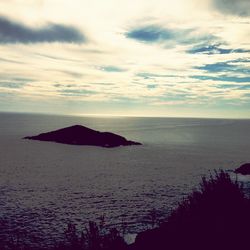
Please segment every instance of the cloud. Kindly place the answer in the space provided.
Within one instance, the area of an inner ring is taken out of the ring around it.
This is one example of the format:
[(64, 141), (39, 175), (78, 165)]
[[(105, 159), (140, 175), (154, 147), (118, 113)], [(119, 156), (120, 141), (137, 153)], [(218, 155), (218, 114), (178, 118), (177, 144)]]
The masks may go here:
[(54, 60), (57, 61), (57, 60), (60, 61), (75, 62), (81, 62), (82, 60), (73, 59), (59, 56), (48, 55), (41, 53), (36, 53), (37, 56), (42, 57), (48, 59)]
[(233, 69), (232, 65), (231, 65), (227, 62), (217, 62), (219, 63), (206, 64), (202, 66), (194, 67), (197, 69), (204, 70), (210, 72), (220, 72), (231, 71)]
[[(7, 109), (13, 99), (13, 109), (26, 110), (20, 99), (28, 102), (34, 110), (44, 104), (43, 112), (81, 113), (85, 106), (84, 112), (91, 113), (97, 111), (97, 105), (100, 113), (136, 113), (152, 115), (182, 115), (187, 105), (195, 105), (190, 108), (190, 115), (195, 115), (196, 110), (205, 115), (203, 108), (198, 104), (202, 103), (207, 106), (220, 105), (221, 110), (228, 110), (228, 106), (221, 102), (234, 100), (237, 105), (245, 100), (243, 94), (250, 91), (249, 87), (250, 65), (246, 58), (250, 56), (248, 19), (230, 15), (226, 16), (220, 13), (209, 5), (213, 0), (200, 1), (196, 0), (182, 0), (172, 1), (168, 0), (146, 1), (140, 0), (133, 4), (133, 9), (125, 0), (122, 9), (119, 1), (102, 1), (97, 5), (91, 2), (89, 7), (84, 9), (84, 1), (76, 0), (73, 4), (65, 0), (61, 0), (63, 4), (50, 0), (40, 9), (34, 9), (33, 5), (25, 8), (27, 0), (20, 0), (12, 1), (0, 1), (0, 44), (1, 49), (0, 62), (1, 66), (0, 71), (0, 93), (13, 93), (13, 98), (6, 98), (0, 105), (1, 110)], [(56, 33), (55, 23), (60, 25), (69, 24), (76, 28), (70, 27), (83, 37), (73, 39), (77, 45), (58, 46), (66, 41), (58, 38), (46, 42), (44, 33)], [(34, 42), (36, 46), (15, 46), (21, 44), (32, 45)], [(45, 18), (53, 23), (44, 23)], [(249, 117), (249, 106), (245, 116)], [(28, 81), (20, 78), (32, 78)], [(20, 81), (11, 77), (19, 77)], [(157, 102), (159, 106), (151, 106)], [(153, 10), (147, 15), (149, 9)], [(82, 30), (83, 20), (84, 16), (84, 26)], [(176, 110), (174, 105), (179, 105)], [(51, 43), (56, 40), (55, 44)]]
[(235, 84), (220, 84), (215, 86), (217, 87), (215, 88), (224, 89), (236, 89), (238, 86)]
[[(239, 83), (250, 83), (250, 70), (247, 65), (248, 62), (249, 64), (249, 60), (245, 59), (235, 59), (237, 60), (233, 60), (224, 62), (219, 62), (210, 64), (206, 64), (202, 66), (196, 67), (193, 68), (200, 70), (202, 74), (191, 76), (191, 78), (204, 81), (205, 80), (228, 82)], [(227, 85), (222, 85), (229, 88), (234, 87), (233, 85), (229, 84)], [(204, 74), (204, 72), (208, 73), (209, 74)]]
[(231, 14), (241, 16), (250, 16), (250, 1), (248, 0), (213, 0), (213, 3), (216, 8), (223, 13), (227, 14)]
[(6, 75), (4, 77), (2, 74), (2, 80), (0, 80), (0, 88), (9, 89), (21, 89), (28, 84), (32, 82), (34, 82), (34, 80), (30, 78), (16, 77), (14, 77)]
[(226, 89), (230, 89), (245, 90), (250, 90), (250, 84), (239, 85), (237, 84), (220, 84), (216, 86), (217, 88)]
[(141, 73), (137, 73), (136, 76), (141, 77), (145, 79), (149, 79), (160, 78), (167, 78), (176, 77), (176, 75), (164, 74), (159, 74), (144, 72), (139, 72)]
[(110, 72), (125, 72), (126, 70), (122, 68), (115, 66), (105, 66), (97, 68), (101, 70), (103, 71)]
[(58, 91), (62, 96), (87, 96), (98, 93), (95, 91), (83, 89), (62, 89)]
[[(57, 71), (72, 77), (75, 78), (80, 78), (84, 75), (82, 73), (70, 70), (56, 70), (55, 68), (55, 71)], [(52, 71), (54, 71), (53, 69)]]
[[(209, 72), (209, 73), (224, 72), (229, 72), (245, 74), (249, 75), (250, 74), (250, 70), (246, 65), (249, 61), (247, 60), (243, 60), (243, 62), (240, 58), (239, 60), (234, 60), (225, 62), (221, 62), (209, 64), (202, 65), (204, 66), (195, 67), (193, 68), (197, 69)], [(246, 63), (245, 64), (245, 67), (241, 67), (243, 66), (236, 64), (240, 62)]]
[(144, 42), (148, 42), (151, 43), (160, 41), (165, 40), (171, 40), (175, 38), (175, 35), (173, 31), (166, 29), (164, 29), (158, 26), (144, 26), (146, 27), (141, 27), (133, 29), (125, 34), (129, 38)]
[(148, 25), (150, 26), (137, 27), (133, 29), (132, 29), (126, 33), (125, 34), (126, 37), (132, 39), (142, 42), (147, 43), (166, 43), (166, 46), (168, 43), (177, 44), (195, 44), (203, 42), (211, 41), (211, 40), (215, 41), (218, 39), (216, 36), (209, 34), (205, 34), (201, 33), (196, 29), (181, 29), (177, 28), (175, 29), (171, 28), (166, 28), (156, 25)]
[(24, 64), (24, 62), (15, 60), (8, 59), (0, 57), (0, 61), (10, 63), (20, 64)]
[(224, 75), (218, 76), (202, 75), (197, 75), (195, 76), (191, 76), (191, 78), (200, 80), (204, 80), (221, 81), (229, 82), (242, 83), (250, 83), (250, 77), (246, 77), (230, 76)]
[(69, 43), (81, 43), (86, 42), (86, 38), (80, 31), (73, 27), (57, 24), (50, 24), (46, 26), (38, 28), (32, 28), (14, 21), (8, 19), (4, 17), (0, 16), (0, 44), (7, 44), (20, 43), (24, 44), (35, 43), (42, 43), (46, 42), (50, 43), (54, 42)]
[(155, 89), (157, 86), (157, 84), (148, 84), (147, 87), (149, 89)]
[(242, 85), (237, 88), (240, 90), (250, 90), (250, 84), (245, 84), (247, 85)]
[(10, 82), (2, 81), (4, 82), (0, 82), (0, 87), (5, 88), (14, 89), (18, 89), (23, 87), (26, 83), (20, 82)]
[(185, 101), (193, 99), (192, 98), (190, 94), (191, 93), (165, 93), (163, 96), (159, 97), (158, 98), (160, 102), (176, 102), (177, 105), (179, 101), (182, 105)]
[(250, 51), (250, 50), (240, 49), (241, 48), (237, 49), (223, 48), (219, 45), (202, 45), (200, 46), (196, 46), (192, 48), (187, 51), (190, 54), (204, 54), (208, 55), (219, 54), (223, 54), (240, 53), (249, 53)]

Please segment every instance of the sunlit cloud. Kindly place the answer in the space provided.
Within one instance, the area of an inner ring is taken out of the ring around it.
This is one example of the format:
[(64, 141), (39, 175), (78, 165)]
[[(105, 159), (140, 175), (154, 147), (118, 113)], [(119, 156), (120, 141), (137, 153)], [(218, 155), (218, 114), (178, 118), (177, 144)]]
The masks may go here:
[[(241, 109), (243, 117), (249, 117), (250, 89), (250, 43), (248, 1), (192, 0), (159, 0), (153, 1), (135, 0), (132, 5), (123, 0), (92, 1), (82, 0), (67, 1), (63, 0), (28, 1), (24, 0), (0, 1), (0, 104), (1, 110), (36, 111), (36, 107), (40, 112), (81, 113), (94, 113), (154, 115), (183, 115), (182, 110), (188, 110), (188, 115), (205, 114), (201, 109), (207, 107), (219, 116), (224, 114), (226, 109)], [(33, 106), (28, 105), (32, 102)]]

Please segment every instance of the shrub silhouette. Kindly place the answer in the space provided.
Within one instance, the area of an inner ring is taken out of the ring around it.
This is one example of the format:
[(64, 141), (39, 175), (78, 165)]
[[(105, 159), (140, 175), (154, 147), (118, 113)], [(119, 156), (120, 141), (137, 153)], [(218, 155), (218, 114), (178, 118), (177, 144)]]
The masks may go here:
[(250, 207), (249, 200), (245, 198), (242, 190), (242, 186), (237, 181), (232, 181), (227, 173), (221, 171), (207, 179), (204, 176), (200, 185), (200, 190), (195, 191), (182, 202), (172, 213), (169, 217), (166, 222), (162, 223), (159, 228), (153, 230), (149, 230), (139, 234), (134, 245), (130, 248), (138, 250), (156, 249), (159, 250), (175, 250), (179, 249), (206, 250), (227, 249), (225, 250), (250, 248), (250, 243), (248, 242), (250, 222)]
[(68, 224), (68, 228), (65, 232), (65, 237), (64, 241), (60, 243), (57, 247), (53, 248), (56, 250), (117, 250), (121, 250), (126, 249), (127, 246), (124, 240), (120, 235), (117, 229), (112, 228), (108, 230), (104, 228), (104, 217), (99, 225), (96, 222), (90, 221), (84, 231), (83, 230), (79, 236), (75, 226), (72, 224)]

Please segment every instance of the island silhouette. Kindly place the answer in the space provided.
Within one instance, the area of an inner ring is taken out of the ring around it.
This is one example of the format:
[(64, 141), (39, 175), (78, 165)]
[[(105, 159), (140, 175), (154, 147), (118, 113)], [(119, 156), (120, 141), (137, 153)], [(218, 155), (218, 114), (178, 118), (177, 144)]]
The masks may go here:
[(112, 147), (126, 146), (135, 145), (141, 145), (141, 143), (133, 141), (128, 140), (124, 137), (110, 132), (102, 132), (94, 130), (84, 126), (77, 125), (72, 126), (53, 131), (45, 133), (40, 134), (35, 136), (28, 136), (23, 138), (26, 139), (44, 141), (48, 141), (65, 144), (76, 145), (85, 145), (105, 147), (111, 148)]

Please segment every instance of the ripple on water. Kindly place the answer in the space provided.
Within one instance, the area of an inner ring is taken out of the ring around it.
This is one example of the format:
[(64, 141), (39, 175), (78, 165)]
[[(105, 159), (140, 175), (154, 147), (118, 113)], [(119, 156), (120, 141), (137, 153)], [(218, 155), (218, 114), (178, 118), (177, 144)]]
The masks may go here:
[[(245, 121), (174, 119), (129, 119), (125, 120), (86, 118), (30, 116), (2, 117), (0, 125), (0, 222), (0, 240), (6, 239), (11, 235), (17, 235), (30, 245), (41, 244), (54, 244), (55, 239), (60, 240), (69, 222), (75, 223), (78, 229), (83, 228), (89, 220), (99, 221), (100, 216), (104, 215), (107, 225), (122, 228), (125, 221), (127, 227), (127, 232), (134, 234), (150, 226), (149, 212), (155, 209), (160, 220), (165, 218), (178, 203), (199, 183), (201, 176), (217, 168), (232, 169), (249, 160), (250, 139), (250, 122)], [(20, 140), (24, 136), (67, 126), (73, 124), (80, 124), (122, 134), (130, 139), (143, 142), (144, 146), (123, 148), (107, 149), (91, 147), (77, 147), (59, 144)]]

